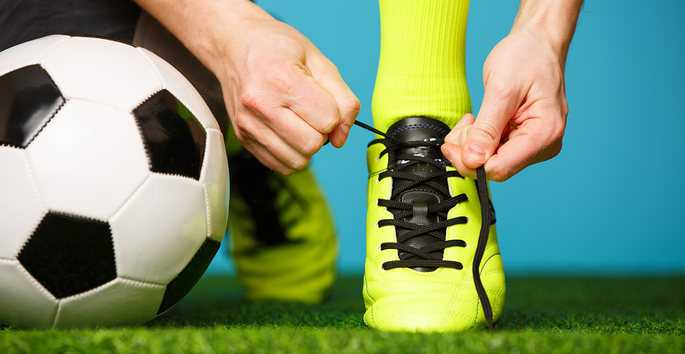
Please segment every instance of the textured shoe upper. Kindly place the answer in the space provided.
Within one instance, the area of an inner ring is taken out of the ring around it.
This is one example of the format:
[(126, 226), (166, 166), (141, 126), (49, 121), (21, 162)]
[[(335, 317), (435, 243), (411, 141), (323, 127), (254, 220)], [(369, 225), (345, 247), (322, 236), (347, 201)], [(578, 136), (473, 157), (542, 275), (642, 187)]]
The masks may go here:
[[(444, 193), (444, 189), (439, 190), (423, 183), (404, 190), (412, 182), (408, 180), (398, 179), (393, 186), (393, 192), (403, 190), (398, 196), (399, 201), (414, 205), (412, 217), (407, 219), (408, 222), (420, 225), (425, 225), (438, 222), (441, 218), (433, 213), (429, 215), (427, 209), (428, 205), (436, 204), (450, 197)], [(449, 132), (449, 128), (442, 122), (424, 122), (426, 118), (409, 118), (398, 122), (389, 128), (387, 134), (398, 141), (405, 142), (419, 142), (430, 141), (436, 138), (443, 138)], [(440, 147), (432, 145), (413, 146), (399, 147), (395, 152), (395, 158), (389, 160), (389, 168), (394, 169), (407, 165), (417, 156), (433, 159), (442, 165), (446, 163), (440, 151)], [(404, 169), (406, 171), (423, 177), (427, 177), (436, 172), (445, 170), (444, 166), (440, 166), (425, 164), (415, 164)], [(413, 239), (408, 243), (421, 246), (431, 242), (424, 236), (420, 236)], [(448, 186), (445, 177), (431, 181), (439, 184), (446, 190)]]
[(501, 313), (505, 289), (502, 265), (497, 243), (493, 212), (489, 199), (486, 181), (481, 167), (478, 181), (460, 175), (439, 150), (450, 128), (438, 121), (424, 116), (401, 119), (384, 133), (359, 124), (381, 136), (370, 143), (368, 152), (369, 180), (367, 227), (367, 254), (364, 284), (365, 322), (373, 327), (389, 330), (456, 331), (492, 323)]
[[(253, 236), (260, 246), (273, 246), (286, 243), (289, 241), (286, 237), (284, 229), (279, 218), (276, 202), (277, 191), (274, 182), (278, 181), (280, 176), (273, 176), (274, 172), (264, 166), (245, 149), (230, 158), (230, 166), (231, 182), (235, 186), (232, 190), (242, 198), (248, 206), (247, 211), (251, 220), (256, 220)], [(300, 198), (292, 198), (299, 203), (303, 210), (303, 215), (309, 206)]]
[(379, 226), (393, 225), (396, 229), (397, 243), (383, 243), (381, 249), (398, 248), (399, 262), (386, 262), (383, 266), (387, 269), (398, 267), (409, 267), (418, 271), (432, 271), (439, 267), (449, 267), (460, 269), (464, 266), (457, 262), (442, 260), (445, 247), (457, 247), (464, 246), (463, 241), (446, 241), (446, 227), (467, 222), (464, 218), (448, 218), (447, 213), (451, 207), (466, 200), (465, 195), (451, 196), (447, 181), (447, 177), (462, 177), (455, 171), (448, 171), (446, 167), (449, 163), (441, 153), (440, 146), (450, 129), (443, 123), (426, 117), (412, 117), (401, 120), (390, 127), (385, 135), (389, 138), (384, 142), (388, 156), (388, 171), (381, 173), (380, 178), (393, 178), (392, 191), (390, 200), (380, 199), (379, 204), (387, 207), (394, 216), (394, 220), (380, 220)]
[(248, 152), (242, 148), (228, 157), (231, 171), (231, 193), (229, 207), (229, 216), (232, 246), (231, 251), (238, 277), (245, 289), (248, 298), (256, 300), (277, 300), (311, 302), (321, 301), (326, 295), (335, 277), (335, 263), (337, 252), (337, 244), (332, 217), (326, 201), (311, 171), (306, 169), (287, 176), (277, 174), (265, 167)]

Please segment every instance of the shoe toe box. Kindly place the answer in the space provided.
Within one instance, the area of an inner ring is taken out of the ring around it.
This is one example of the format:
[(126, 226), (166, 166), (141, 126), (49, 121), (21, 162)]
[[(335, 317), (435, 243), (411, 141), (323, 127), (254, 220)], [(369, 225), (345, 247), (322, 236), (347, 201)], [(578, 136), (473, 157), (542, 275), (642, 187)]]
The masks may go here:
[(463, 331), (480, 325), (479, 317), (484, 317), (479, 313), (480, 309), (478, 300), (472, 296), (457, 296), (453, 293), (435, 292), (429, 293), (404, 294), (385, 297), (376, 301), (367, 310), (364, 316), (365, 322), (371, 327), (387, 331), (443, 332)]

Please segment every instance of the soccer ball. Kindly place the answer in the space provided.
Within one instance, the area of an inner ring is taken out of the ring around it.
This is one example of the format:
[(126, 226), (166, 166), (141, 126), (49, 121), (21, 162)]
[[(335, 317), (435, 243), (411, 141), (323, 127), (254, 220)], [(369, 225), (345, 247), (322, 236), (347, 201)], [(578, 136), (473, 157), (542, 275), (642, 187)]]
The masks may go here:
[(0, 324), (23, 328), (58, 328), (136, 324), (149, 320), (166, 311), (186, 294), (203, 274), (220, 245), (227, 223), (227, 164), (223, 137), (208, 107), (188, 81), (170, 65), (149, 51), (109, 40), (55, 35), (21, 44), (0, 53)]

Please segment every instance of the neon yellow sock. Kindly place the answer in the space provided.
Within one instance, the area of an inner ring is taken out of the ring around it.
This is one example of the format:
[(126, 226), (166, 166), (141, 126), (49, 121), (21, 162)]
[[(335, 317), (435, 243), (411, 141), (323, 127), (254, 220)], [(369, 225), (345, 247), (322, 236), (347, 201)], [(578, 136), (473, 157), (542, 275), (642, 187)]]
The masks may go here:
[(372, 105), (372, 112), (375, 127), (383, 132), (396, 121), (409, 116), (426, 116), (441, 120), (451, 127), (455, 125), (464, 114), (471, 111), (471, 104), (466, 81), (464, 57), (466, 28), (469, 0), (379, 0), (381, 20), (381, 44), (379, 65)]

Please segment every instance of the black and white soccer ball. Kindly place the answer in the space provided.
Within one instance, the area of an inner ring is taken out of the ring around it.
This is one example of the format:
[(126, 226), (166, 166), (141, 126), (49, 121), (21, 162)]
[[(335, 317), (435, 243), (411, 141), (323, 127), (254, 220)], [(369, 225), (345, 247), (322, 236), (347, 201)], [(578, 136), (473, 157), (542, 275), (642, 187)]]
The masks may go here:
[(23, 328), (106, 326), (142, 323), (166, 311), (188, 292), (204, 272), (220, 245), (227, 222), (227, 164), (223, 136), (209, 109), (192, 85), (170, 65), (149, 51), (109, 40), (55, 35), (21, 44), (0, 53), (0, 324)]

